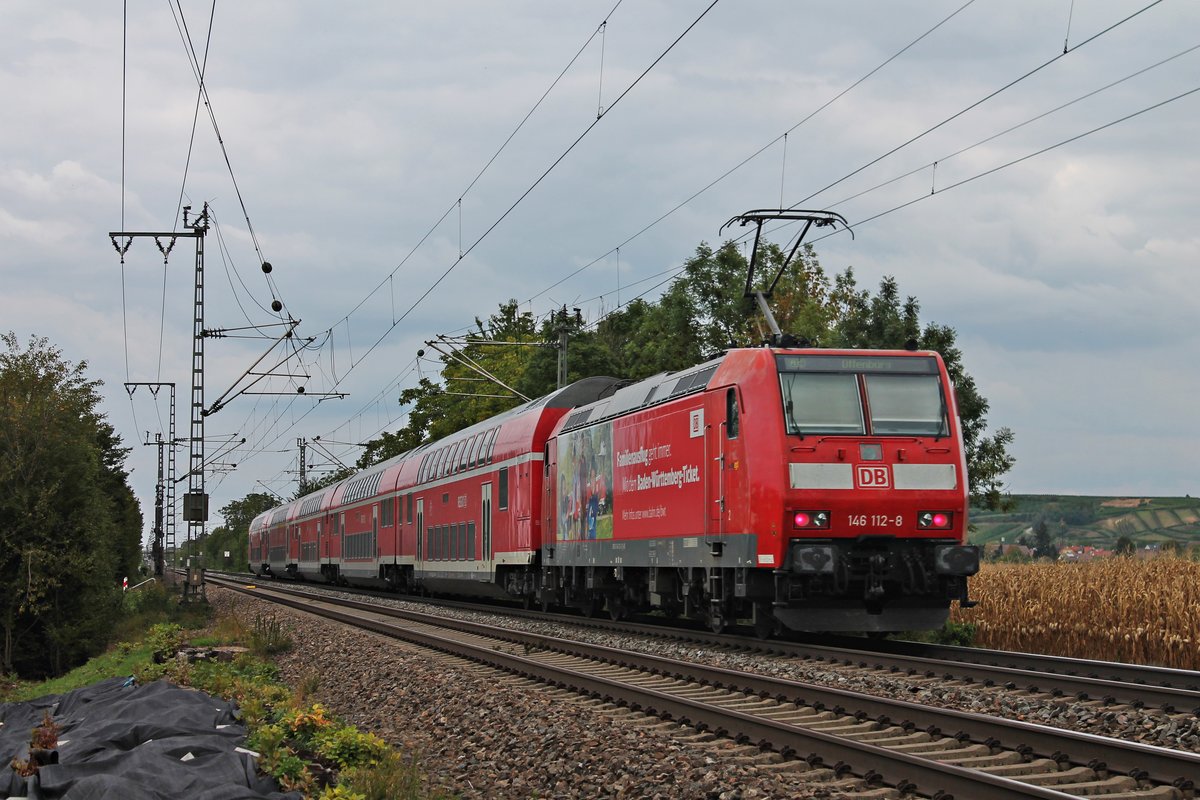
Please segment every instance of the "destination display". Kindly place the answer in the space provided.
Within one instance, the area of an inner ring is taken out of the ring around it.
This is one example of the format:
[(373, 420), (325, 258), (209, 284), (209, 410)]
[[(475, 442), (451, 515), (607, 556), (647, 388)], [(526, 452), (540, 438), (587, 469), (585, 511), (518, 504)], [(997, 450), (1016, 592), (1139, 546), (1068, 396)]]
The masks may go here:
[(829, 355), (780, 355), (776, 357), (778, 369), (783, 372), (883, 373), (906, 374), (938, 374), (937, 361), (931, 357), (875, 356), (870, 357)]

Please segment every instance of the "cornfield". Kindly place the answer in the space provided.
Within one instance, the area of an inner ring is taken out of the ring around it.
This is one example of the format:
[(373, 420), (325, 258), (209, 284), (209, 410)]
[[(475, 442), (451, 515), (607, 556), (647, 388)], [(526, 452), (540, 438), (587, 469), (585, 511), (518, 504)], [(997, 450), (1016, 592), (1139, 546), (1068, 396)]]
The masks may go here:
[(971, 597), (980, 604), (972, 609), (953, 608), (951, 620), (976, 625), (975, 645), (983, 647), (1200, 670), (1200, 563), (1165, 557), (1147, 561), (1128, 558), (1099, 559), (1081, 563), (986, 564), (971, 582)]

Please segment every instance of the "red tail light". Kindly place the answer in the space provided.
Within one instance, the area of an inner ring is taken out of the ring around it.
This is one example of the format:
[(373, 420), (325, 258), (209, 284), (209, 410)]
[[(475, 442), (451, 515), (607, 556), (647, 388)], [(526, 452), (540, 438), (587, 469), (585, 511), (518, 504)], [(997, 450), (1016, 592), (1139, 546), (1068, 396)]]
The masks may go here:
[(922, 511), (918, 513), (918, 528), (922, 530), (944, 530), (952, 528), (953, 524), (953, 512), (945, 511)]
[(796, 529), (806, 529), (810, 530), (821, 529), (826, 529), (829, 527), (830, 515), (828, 511), (795, 511), (793, 514), (793, 527)]

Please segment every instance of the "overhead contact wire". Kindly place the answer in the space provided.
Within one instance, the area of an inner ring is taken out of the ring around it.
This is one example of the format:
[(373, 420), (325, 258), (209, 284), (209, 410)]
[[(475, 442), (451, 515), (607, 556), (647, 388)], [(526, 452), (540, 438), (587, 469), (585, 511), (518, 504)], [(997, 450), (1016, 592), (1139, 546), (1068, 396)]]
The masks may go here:
[(968, 1), (830, 99), (781, 134), (777, 136), (700, 189), (602, 255), (575, 270), (549, 286), (528, 298), (527, 303), (536, 299), (603, 260), (616, 249), (629, 244), (683, 208), (772, 147), (782, 139), (799, 128), (940, 28), (977, 0)]
[[(478, 237), (454, 263), (447, 267), (434, 283), (425, 290), (357, 361), (352, 362), (351, 366), (338, 382), (345, 378), (354, 367), (368, 356), (376, 349), (398, 324), (402, 321), (430, 295), (464, 258), (468, 255), (494, 231), (520, 204), (574, 149), (601, 120), (597, 119), (592, 122), (517, 199), (511, 206)], [(706, 8), (613, 102), (608, 108), (609, 112), (626, 97), (644, 78), (711, 10), (720, 0), (713, 0)]]
[(816, 191), (789, 207), (794, 209), (835, 186), (845, 181), (902, 149), (944, 126), (959, 117), (976, 108), (1063, 58), (1126, 23), (1164, 1), (1155, 0), (1137, 11), (1114, 23), (1076, 45), (1053, 57), (931, 127), (824, 187)]

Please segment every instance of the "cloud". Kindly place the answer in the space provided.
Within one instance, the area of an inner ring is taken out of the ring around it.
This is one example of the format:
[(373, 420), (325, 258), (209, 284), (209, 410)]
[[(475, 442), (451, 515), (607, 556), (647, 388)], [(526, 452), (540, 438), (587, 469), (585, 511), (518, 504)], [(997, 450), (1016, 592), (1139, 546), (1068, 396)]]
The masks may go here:
[[(753, 10), (720, 3), (614, 108), (614, 101), (708, 4), (623, 4), (473, 188), (467, 188), (608, 13), (613, 3), (456, 2), (422, 5), (269, 2), (217, 8), (210, 39), (207, 10), (185, 9), (191, 42), (205, 66), (210, 107), (197, 103), (196, 78), (168, 9), (139, 10), (124, 31), (119, 11), (74, 0), (54, 5), (14, 0), (0, 36), (0, 98), (10, 110), (0, 154), (0, 328), (47, 334), (71, 359), (87, 358), (109, 387), (106, 407), (129, 442), (158, 414), (145, 396), (128, 399), (117, 386), (128, 378), (190, 381), (194, 242), (180, 240), (166, 266), (152, 240), (138, 239), (121, 266), (107, 232), (179, 228), (178, 204), (211, 205), (217, 224), (206, 240), (206, 327), (232, 327), (279, 320), (263, 310), (275, 293), (325, 349), (305, 356), (310, 391), (349, 391), (345, 401), (278, 395), (240, 397), (212, 419), (213, 431), (246, 435), (257, 449), (234, 474), (213, 479), (215, 509), (266, 482), (288, 492), (295, 437), (335, 432), (339, 441), (359, 441), (402, 412), (388, 406), (423, 341), (492, 314), (500, 301), (516, 297), (537, 315), (566, 302), (594, 318), (637, 281), (679, 265), (734, 213), (803, 199), (934, 125), (1130, 13), (1110, 4), (1077, 4), (1068, 34), (1066, 8), (1025, 0), (1000, 6), (972, 5), (810, 120), (797, 124), (959, 6), (904, 2), (862, 8), (769, 2)], [(1193, 45), (1200, 5), (1162, 3), (804, 204), (815, 208), (869, 190), (835, 208), (856, 223), (921, 197), (925, 199), (816, 245), (830, 273), (852, 264), (863, 288), (890, 274), (922, 304), (922, 317), (957, 328), (970, 371), (993, 404), (992, 422), (1017, 430), (1015, 486), (1023, 490), (1176, 492), (1198, 471), (1194, 451), (1170, 438), (1191, 424), (1184, 398), (1194, 396), (1199, 236), (1195, 230), (1200, 127), (1195, 95), (947, 191), (950, 186), (1193, 88), (1197, 52), (952, 158), (948, 155)], [(243, 373), (269, 342), (228, 337), (207, 342), (209, 400)], [(593, 122), (601, 105), (607, 113), (494, 230), (487, 232)], [(397, 318), (450, 267), (451, 274), (393, 331)], [(689, 198), (789, 130), (787, 147), (777, 142), (696, 197)], [(150, 448), (134, 448), (138, 474), (152, 471)], [(273, 262), (273, 291), (259, 269), (261, 257)], [(916, 174), (877, 190), (872, 187), (911, 170)]]

